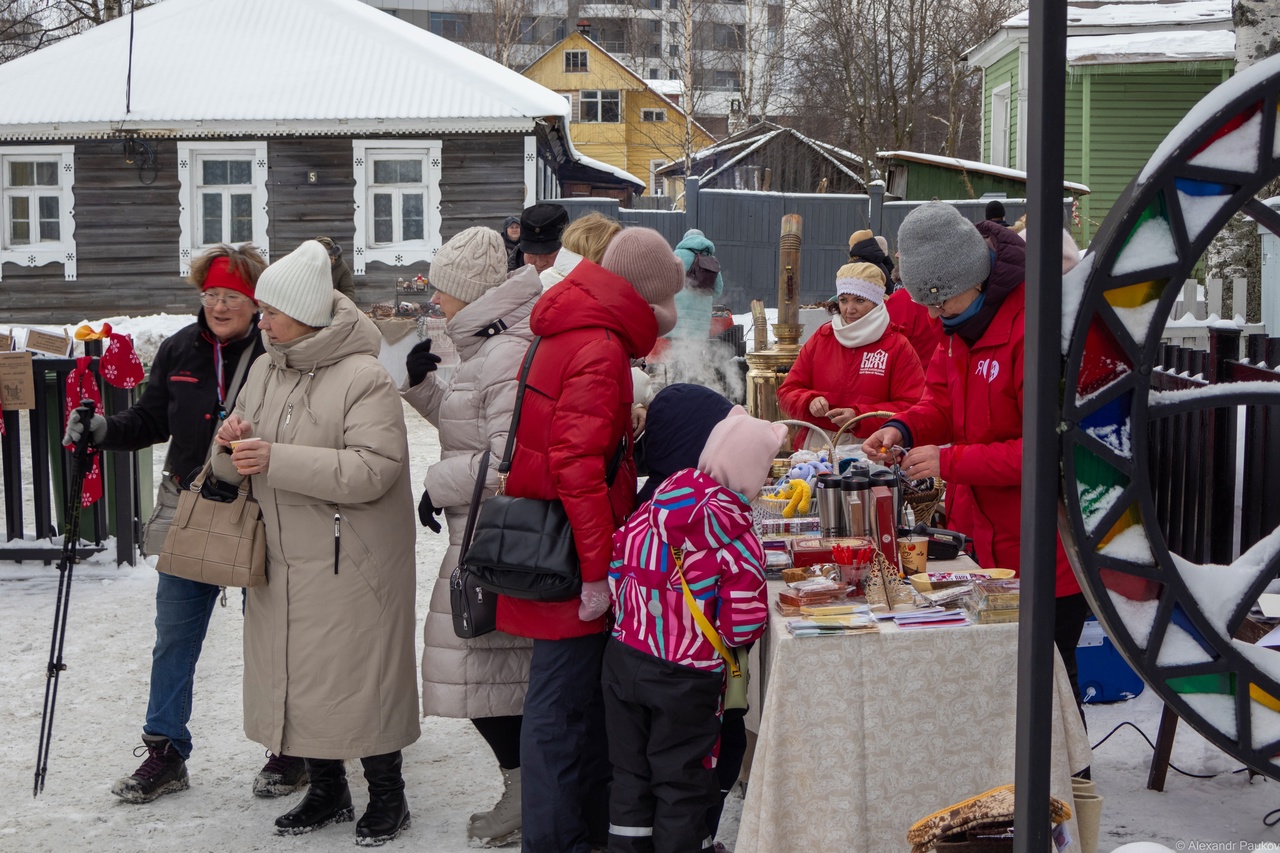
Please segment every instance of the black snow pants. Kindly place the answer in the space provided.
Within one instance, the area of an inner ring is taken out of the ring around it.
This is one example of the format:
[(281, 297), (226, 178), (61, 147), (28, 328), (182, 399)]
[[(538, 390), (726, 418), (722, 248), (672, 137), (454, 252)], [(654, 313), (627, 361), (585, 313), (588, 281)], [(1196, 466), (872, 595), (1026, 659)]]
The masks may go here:
[(602, 678), (610, 758), (614, 771), (610, 805), (609, 853), (695, 853), (712, 848), (707, 825), (708, 808), (719, 795), (712, 759), (720, 731), (719, 713), (724, 676), (671, 663), (636, 650), (611, 638), (605, 651)]

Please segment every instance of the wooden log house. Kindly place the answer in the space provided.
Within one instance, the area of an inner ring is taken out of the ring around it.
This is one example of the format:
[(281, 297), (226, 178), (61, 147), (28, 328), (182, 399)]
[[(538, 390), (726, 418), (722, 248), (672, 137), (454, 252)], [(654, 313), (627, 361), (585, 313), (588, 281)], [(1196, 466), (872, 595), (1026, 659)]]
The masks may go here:
[(354, 0), (167, 0), (5, 64), (0, 74), (0, 196), (3, 206), (0, 240), (0, 317), (6, 323), (64, 323), (123, 314), (193, 313), (198, 304), (185, 276), (192, 258), (210, 244), (254, 242), (269, 258), (282, 256), (310, 237), (329, 236), (341, 244), (362, 305), (395, 298), (395, 280), (429, 275), (430, 260), (444, 240), (472, 224), (496, 227), (544, 194), (558, 196), (561, 170), (633, 193), (644, 185), (577, 155), (567, 137), (567, 103), (559, 95), (471, 51)]

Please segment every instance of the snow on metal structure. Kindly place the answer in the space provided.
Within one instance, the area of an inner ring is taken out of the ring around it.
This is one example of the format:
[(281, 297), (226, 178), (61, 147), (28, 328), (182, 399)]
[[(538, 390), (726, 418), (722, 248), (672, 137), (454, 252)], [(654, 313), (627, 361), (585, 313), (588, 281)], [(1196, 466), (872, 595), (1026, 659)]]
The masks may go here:
[[(1280, 779), (1280, 652), (1243, 640), (1249, 609), (1280, 572), (1280, 529), (1262, 530), (1244, 542), (1233, 543), (1230, 482), (1185, 474), (1205, 494), (1194, 507), (1210, 523), (1208, 535), (1188, 539), (1161, 498), (1170, 479), (1181, 478), (1187, 457), (1223, 459), (1220, 470), (1234, 477), (1251, 477), (1249, 462), (1236, 466), (1236, 407), (1280, 405), (1280, 385), (1268, 370), (1253, 370), (1225, 349), (1239, 350), (1238, 332), (1222, 340), (1215, 360), (1231, 366), (1224, 376), (1190, 377), (1187, 383), (1170, 385), (1155, 364), (1164, 322), (1196, 261), (1231, 216), (1242, 209), (1271, 231), (1280, 234), (1280, 215), (1254, 196), (1280, 173), (1280, 138), (1276, 119), (1280, 98), (1280, 56), (1253, 65), (1217, 88), (1184, 117), (1117, 201), (1091, 245), (1081, 289), (1068, 292), (1066, 390), (1062, 403), (1061, 495), (1065, 510), (1060, 522), (1062, 539), (1092, 608), (1123, 655), (1174, 711), (1208, 740), (1259, 773)], [(1161, 449), (1160, 437), (1187, 414), (1199, 424), (1180, 454)], [(1275, 446), (1273, 437), (1254, 431), (1264, 453)], [(1111, 547), (1121, 537), (1134, 547)]]

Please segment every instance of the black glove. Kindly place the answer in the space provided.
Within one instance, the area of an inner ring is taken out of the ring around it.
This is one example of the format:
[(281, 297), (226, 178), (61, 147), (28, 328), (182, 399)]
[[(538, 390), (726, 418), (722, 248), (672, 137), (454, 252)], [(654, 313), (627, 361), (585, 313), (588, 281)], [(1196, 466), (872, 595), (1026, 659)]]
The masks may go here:
[(443, 511), (433, 505), (428, 491), (424, 490), (418, 508), (418, 512), (419, 518), (423, 526), (431, 530), (435, 533), (440, 533), (442, 528), (440, 522), (436, 517)]
[(410, 386), (416, 386), (423, 381), (428, 373), (435, 371), (442, 360), (440, 356), (431, 353), (431, 339), (427, 338), (413, 347), (409, 352), (406, 358), (406, 365)]

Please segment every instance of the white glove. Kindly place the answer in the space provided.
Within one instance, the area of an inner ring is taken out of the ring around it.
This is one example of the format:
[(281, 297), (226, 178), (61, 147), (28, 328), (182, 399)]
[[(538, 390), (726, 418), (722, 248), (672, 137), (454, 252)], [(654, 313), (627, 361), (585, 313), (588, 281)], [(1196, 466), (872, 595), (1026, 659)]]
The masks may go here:
[[(77, 410), (72, 416), (67, 426), (62, 442), (64, 446), (71, 447), (80, 441), (83, 435), (84, 425)], [(90, 421), (90, 443), (95, 446), (99, 446), (105, 439), (107, 431), (107, 421), (101, 414), (93, 414)]]
[(582, 583), (578, 616), (581, 621), (592, 621), (600, 617), (608, 610), (610, 603), (610, 594), (607, 580), (591, 582)]

